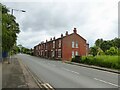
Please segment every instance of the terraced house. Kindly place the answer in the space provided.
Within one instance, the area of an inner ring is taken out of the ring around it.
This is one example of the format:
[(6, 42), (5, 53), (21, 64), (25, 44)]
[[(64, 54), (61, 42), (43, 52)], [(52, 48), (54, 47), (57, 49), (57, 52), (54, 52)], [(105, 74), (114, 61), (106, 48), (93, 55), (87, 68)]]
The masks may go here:
[(72, 60), (70, 59), (77, 55), (82, 56), (88, 55), (89, 48), (89, 44), (87, 44), (87, 41), (82, 37), (78, 34), (77, 33), (77, 29), (75, 28), (74, 27), (73, 32), (74, 33), (68, 34), (68, 32), (67, 30), (65, 35), (64, 37), (62, 33), (61, 36), (61, 37), (56, 39), (54, 36), (53, 40), (51, 37), (50, 41), (42, 42), (34, 47), (34, 55), (46, 58), (60, 59), (63, 60)]

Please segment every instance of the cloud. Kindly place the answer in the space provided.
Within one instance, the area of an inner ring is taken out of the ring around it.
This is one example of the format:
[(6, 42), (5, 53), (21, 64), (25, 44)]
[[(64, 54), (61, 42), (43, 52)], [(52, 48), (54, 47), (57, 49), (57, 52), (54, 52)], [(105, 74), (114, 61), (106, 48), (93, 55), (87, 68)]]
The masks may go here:
[(119, 3), (115, 2), (77, 2), (77, 3), (72, 0), (71, 0), (72, 2), (33, 2), (35, 3), (31, 2), (7, 2), (3, 3), (5, 4), (9, 7), (18, 9), (22, 9), (26, 10), (26, 13), (16, 12), (14, 12), (15, 17), (16, 15), (17, 20), (20, 24), (21, 33), (18, 36), (18, 44), (22, 44), (24, 46), (29, 48), (33, 48), (33, 46), (41, 42), (41, 41), (50, 40), (51, 37), (60, 37), (61, 33), (65, 34), (65, 31), (67, 31), (72, 34), (72, 30), (75, 26), (78, 30), (78, 34), (79, 34), (85, 38), (90, 44), (91, 47), (93, 45), (95, 40), (99, 38), (108, 39), (112, 39), (118, 35), (117, 14), (118, 14), (117, 5)]

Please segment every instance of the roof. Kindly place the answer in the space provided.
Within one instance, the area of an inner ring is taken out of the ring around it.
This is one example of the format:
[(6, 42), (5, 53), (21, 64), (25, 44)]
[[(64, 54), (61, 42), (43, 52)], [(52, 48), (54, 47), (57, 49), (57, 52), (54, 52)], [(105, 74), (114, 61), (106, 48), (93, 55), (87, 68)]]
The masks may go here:
[(60, 37), (54, 40), (46, 41), (48, 42), (41, 43), (37, 45), (36, 46), (47, 43), (58, 40), (59, 39), (61, 39), (72, 35), (75, 34), (77, 35), (85, 41), (87, 40), (83, 38), (83, 37), (76, 33), (70, 33), (72, 34), (68, 34), (67, 36)]

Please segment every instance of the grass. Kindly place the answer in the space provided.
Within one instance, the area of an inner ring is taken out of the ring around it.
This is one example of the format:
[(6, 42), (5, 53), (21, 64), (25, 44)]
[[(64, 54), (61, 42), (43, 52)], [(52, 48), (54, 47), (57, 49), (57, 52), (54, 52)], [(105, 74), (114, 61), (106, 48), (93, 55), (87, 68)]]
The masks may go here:
[[(79, 62), (82, 63), (92, 65), (96, 65), (97, 66), (109, 68), (113, 69), (117, 69), (120, 70), (120, 56), (110, 56), (106, 55), (102, 55), (100, 56), (94, 56), (96, 57), (90, 56), (83, 56)], [(75, 62), (75, 57), (74, 60)], [(78, 62), (78, 61), (77, 60), (77, 62)]]

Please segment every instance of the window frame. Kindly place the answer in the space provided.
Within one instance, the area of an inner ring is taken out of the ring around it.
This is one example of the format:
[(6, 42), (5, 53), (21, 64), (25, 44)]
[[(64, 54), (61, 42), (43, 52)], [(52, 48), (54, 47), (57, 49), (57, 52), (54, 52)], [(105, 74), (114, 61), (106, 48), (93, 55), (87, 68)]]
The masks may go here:
[(72, 48), (75, 48), (75, 43), (76, 42), (72, 41)]

